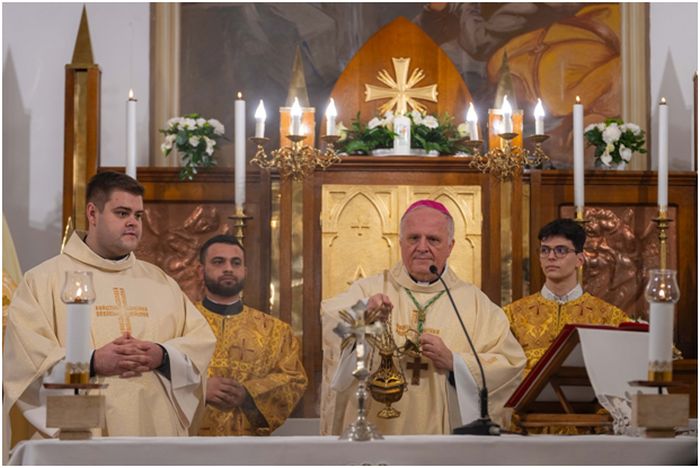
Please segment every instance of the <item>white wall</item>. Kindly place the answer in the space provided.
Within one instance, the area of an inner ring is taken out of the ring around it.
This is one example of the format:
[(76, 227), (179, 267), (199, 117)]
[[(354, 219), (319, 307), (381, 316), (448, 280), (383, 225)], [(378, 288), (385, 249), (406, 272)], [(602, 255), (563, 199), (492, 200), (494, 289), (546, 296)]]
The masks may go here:
[(651, 132), (654, 140), (650, 149), (653, 170), (657, 168), (658, 144), (658, 102), (665, 96), (669, 106), (669, 166), (671, 170), (695, 170), (693, 150), (693, 103), (693, 76), (698, 70), (698, 12), (696, 3), (651, 3), (650, 8), (650, 91), (652, 107)]
[[(65, 63), (70, 63), (81, 16), (82, 3), (20, 4), (6, 4), (2, 5), (3, 49), (3, 209), (13, 236), (23, 271), (58, 253), (61, 239)], [(129, 88), (133, 87), (138, 103), (137, 115), (138, 165), (148, 165), (149, 51), (150, 12), (148, 3), (100, 4), (86, 4), (94, 60), (102, 69), (101, 166), (123, 166), (125, 159), (125, 108)]]
[[(2, 5), (3, 45), (3, 210), (13, 234), (23, 271), (58, 253), (61, 236), (63, 152), (64, 65), (70, 62), (79, 23), (82, 4), (6, 4)], [(94, 59), (102, 68), (102, 94), (101, 165), (122, 166), (125, 158), (125, 103), (129, 87), (133, 87), (138, 99), (138, 165), (148, 165), (149, 53), (149, 5), (145, 3), (87, 4)], [(697, 69), (697, 5), (693, 3), (678, 4), (654, 3), (650, 5), (650, 94), (654, 104), (664, 95), (671, 106), (670, 144), (671, 166), (673, 170), (691, 170), (693, 74)], [(656, 141), (656, 105), (652, 109), (652, 138)], [(651, 145), (652, 166), (656, 168), (656, 148)]]

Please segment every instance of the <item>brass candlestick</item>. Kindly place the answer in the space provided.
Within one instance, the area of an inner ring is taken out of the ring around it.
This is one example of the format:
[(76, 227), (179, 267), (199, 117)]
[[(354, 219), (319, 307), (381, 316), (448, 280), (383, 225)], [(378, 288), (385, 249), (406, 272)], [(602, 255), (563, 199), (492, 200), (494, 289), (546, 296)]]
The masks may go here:
[[(584, 218), (584, 207), (583, 206), (579, 207), (575, 207), (575, 216), (574, 221), (578, 224), (585, 230), (586, 225), (589, 221)], [(577, 268), (577, 279), (579, 284), (583, 287), (583, 269), (584, 265), (583, 264)]]
[(671, 221), (674, 221), (667, 217), (667, 211), (659, 209), (658, 217), (651, 220), (656, 223), (660, 248), (659, 269), (666, 269), (667, 267), (668, 236), (667, 232)]
[(243, 246), (244, 236), (245, 238), (244, 232), (247, 220), (253, 219), (253, 216), (247, 216), (244, 212), (243, 207), (237, 205), (235, 212), (231, 215), (227, 217), (233, 220), (234, 236)]
[(550, 159), (542, 150), (541, 144), (548, 139), (549, 135), (533, 135), (527, 139), (535, 142), (535, 149), (533, 153), (520, 146), (514, 145), (513, 140), (520, 134), (516, 133), (501, 133), (497, 136), (503, 141), (500, 147), (493, 148), (483, 155), (479, 150), (482, 145), (482, 141), (468, 141), (464, 144), (472, 150), (472, 160), (468, 164), (484, 173), (490, 173), (502, 181), (509, 181), (517, 174), (521, 173), (526, 166), (537, 166)]

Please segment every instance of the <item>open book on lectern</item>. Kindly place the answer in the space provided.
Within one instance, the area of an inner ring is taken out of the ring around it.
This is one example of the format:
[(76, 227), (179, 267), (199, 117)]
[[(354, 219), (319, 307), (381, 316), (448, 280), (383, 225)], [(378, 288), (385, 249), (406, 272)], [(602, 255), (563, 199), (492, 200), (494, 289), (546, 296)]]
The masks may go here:
[(629, 381), (646, 379), (648, 350), (648, 337), (646, 324), (638, 324), (630, 323), (619, 328), (610, 326), (567, 324), (562, 330), (542, 357), (512, 395), (505, 406), (512, 408), (517, 412), (551, 412), (556, 407), (569, 413), (590, 412), (590, 404), (596, 403), (596, 393), (624, 396), (626, 391), (631, 392)]

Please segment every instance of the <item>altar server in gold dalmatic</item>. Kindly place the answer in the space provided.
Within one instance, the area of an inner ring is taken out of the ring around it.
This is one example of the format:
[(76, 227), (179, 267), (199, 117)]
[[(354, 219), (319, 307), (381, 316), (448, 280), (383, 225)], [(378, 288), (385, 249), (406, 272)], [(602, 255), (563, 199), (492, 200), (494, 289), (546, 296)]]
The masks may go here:
[(216, 349), (208, 370), (206, 407), (198, 435), (207, 436), (269, 435), (286, 420), (306, 389), (307, 379), (300, 357), (300, 345), (288, 324), (265, 313), (242, 304), (241, 297), (247, 271), (244, 248), (233, 236), (219, 235), (207, 240), (200, 249), (200, 271), (205, 285), (205, 298), (197, 306), (209, 323), (217, 338)]
[(103, 172), (93, 177), (86, 187), (88, 233), (76, 231), (70, 238), (61, 254), (28, 271), (19, 285), (8, 310), (3, 369), (4, 417), (16, 405), (36, 430), (45, 437), (55, 436), (57, 429), (46, 428), (46, 391), (41, 384), (46, 381), (63, 383), (66, 347), (66, 306), (60, 299), (67, 271), (86, 271), (92, 273), (96, 299), (91, 307), (91, 337), (93, 349), (90, 365), (90, 375), (93, 380), (108, 385), (102, 392), (106, 397), (106, 420), (102, 436), (186, 436), (198, 408), (204, 404), (204, 376), (215, 345), (215, 339), (205, 320), (183, 293), (176, 282), (155, 265), (136, 259), (134, 252), (142, 234), (143, 187), (131, 177), (113, 172)]
[[(387, 420), (376, 416), (383, 405), (368, 398), (367, 416), (382, 434), (449, 434), (453, 428), (472, 422), (480, 416), (479, 396), (482, 380), (477, 363), (444, 288), (429, 268), (434, 265), (442, 276), (450, 290), (482, 363), (489, 392), (489, 414), (500, 425), (508, 420), (503, 406), (520, 381), (525, 360), (522, 349), (510, 331), (508, 321), (502, 310), (474, 285), (462, 281), (446, 264), (454, 244), (454, 221), (444, 204), (430, 200), (420, 200), (411, 205), (403, 215), (400, 225), (400, 244), (402, 261), (384, 274), (358, 280), (345, 292), (322, 303), (324, 362), (321, 415), (321, 434), (339, 434), (357, 417), (356, 380), (351, 373), (355, 368), (355, 354), (349, 345), (341, 349), (341, 339), (333, 333), (333, 328), (342, 320), (340, 312), (352, 306), (360, 299), (368, 299), (368, 311), (379, 314), (390, 328), (394, 341), (401, 347), (409, 337), (420, 344), (421, 356), (403, 356), (398, 360), (408, 385), (401, 399), (391, 406), (401, 413), (399, 417)], [(375, 351), (370, 366), (374, 372), (380, 364)]]
[(577, 268), (584, 263), (583, 249), (586, 238), (585, 230), (577, 223), (570, 219), (557, 219), (544, 226), (537, 235), (540, 242), (540, 264), (546, 280), (541, 291), (516, 301), (503, 308), (510, 322), (512, 331), (522, 346), (527, 357), (526, 374), (534, 367), (566, 324), (591, 324), (617, 326), (622, 322), (631, 321), (622, 310), (588, 293), (584, 293), (577, 279)]

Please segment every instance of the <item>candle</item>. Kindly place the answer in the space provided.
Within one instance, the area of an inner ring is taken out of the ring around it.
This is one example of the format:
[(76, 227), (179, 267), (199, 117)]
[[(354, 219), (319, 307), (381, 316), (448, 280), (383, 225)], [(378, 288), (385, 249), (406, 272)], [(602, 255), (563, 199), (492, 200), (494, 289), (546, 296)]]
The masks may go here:
[(334, 99), (332, 97), (326, 111), (326, 135), (335, 135), (335, 119), (337, 115), (337, 111), (334, 103)]
[(127, 115), (126, 124), (127, 129), (126, 174), (135, 179), (136, 177), (136, 100), (132, 89), (129, 90), (127, 105)]
[(91, 346), (91, 305), (88, 303), (77, 303), (66, 303), (66, 360), (70, 363), (89, 363), (92, 351)]
[(245, 102), (242, 98), (241, 92), (238, 92), (234, 107), (234, 152), (235, 156), (234, 173), (234, 191), (236, 212), (242, 211), (245, 203), (246, 156), (245, 151), (246, 147), (245, 136)]
[(471, 101), (467, 113), (466, 119), (468, 124), (467, 126), (469, 133), (470, 140), (475, 140), (475, 141), (479, 140), (478, 123), (478, 118), (476, 113), (472, 102)]
[(255, 115), (256, 124), (255, 137), (258, 138), (264, 138), (265, 123), (266, 117), (266, 112), (264, 107), (263, 100), (261, 100), (256, 110)]
[(291, 135), (300, 135), (301, 120), (302, 114), (302, 110), (297, 97), (295, 97), (292, 105), (290, 114), (292, 119), (291, 126)]
[(658, 191), (657, 195), (659, 208), (660, 212), (665, 214), (668, 207), (668, 108), (664, 97), (659, 104), (659, 129), (658, 138), (659, 142), (658, 171)]
[(584, 154), (583, 131), (584, 111), (583, 105), (580, 102), (579, 96), (576, 96), (576, 103), (573, 107), (573, 136), (574, 174), (574, 202), (577, 218), (583, 218), (584, 202), (584, 162), (583, 158)]
[(540, 98), (538, 98), (537, 103), (534, 110), (535, 124), (535, 135), (544, 135), (544, 118), (545, 114), (543, 106)]
[(513, 133), (512, 108), (507, 98), (507, 95), (505, 95), (503, 101), (501, 110), (502, 114), (503, 123), (502, 127), (502, 133)]

